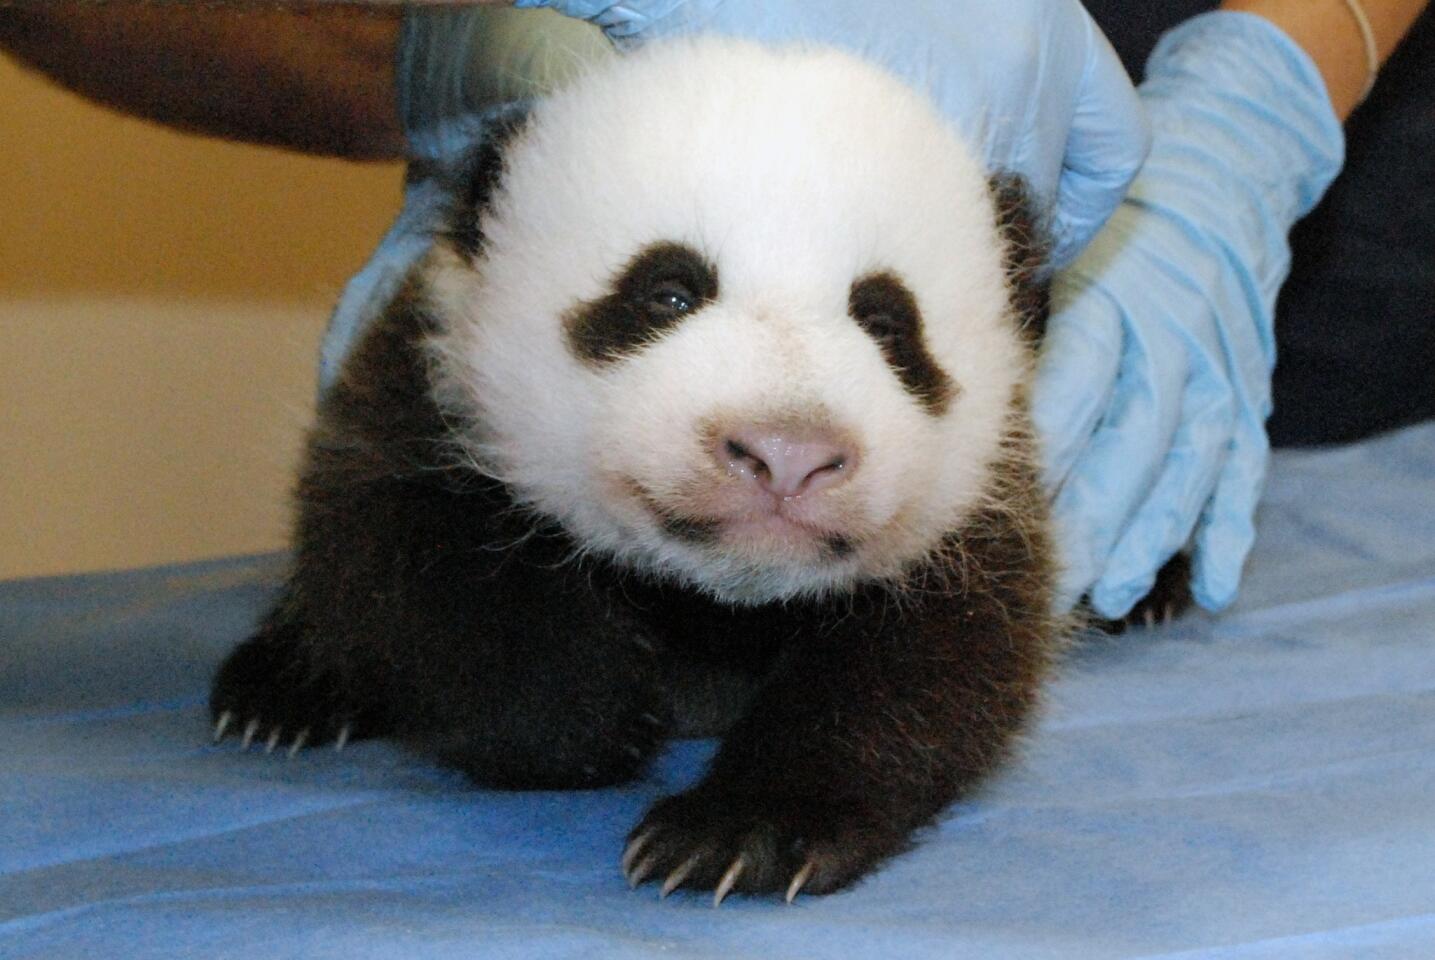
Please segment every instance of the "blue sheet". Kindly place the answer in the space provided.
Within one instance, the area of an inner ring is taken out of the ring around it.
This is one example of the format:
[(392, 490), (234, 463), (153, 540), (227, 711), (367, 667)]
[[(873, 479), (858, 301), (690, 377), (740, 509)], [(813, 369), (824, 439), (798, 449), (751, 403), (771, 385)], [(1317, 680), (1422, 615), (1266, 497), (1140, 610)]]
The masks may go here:
[(1409, 958), (1435, 958), (1435, 423), (1345, 448), (1278, 454), (1242, 600), (1221, 618), (1196, 615), (1166, 629), (1089, 642), (1074, 651), (1020, 760), (978, 797), (954, 810), (920, 847), (853, 891), (794, 904), (733, 896), (717, 911), (705, 896), (628, 891), (616, 866), (625, 833), (650, 799), (694, 777), (712, 746), (682, 743), (666, 755), (648, 782), (625, 789), (563, 794), (474, 791), (448, 772), (382, 743), (311, 752), (293, 760), (208, 745), (203, 692), (219, 656), (244, 635), (276, 585), (282, 562), (274, 557), (0, 585), (0, 957), (11, 958), (392, 958), (493, 957), (856, 958)]

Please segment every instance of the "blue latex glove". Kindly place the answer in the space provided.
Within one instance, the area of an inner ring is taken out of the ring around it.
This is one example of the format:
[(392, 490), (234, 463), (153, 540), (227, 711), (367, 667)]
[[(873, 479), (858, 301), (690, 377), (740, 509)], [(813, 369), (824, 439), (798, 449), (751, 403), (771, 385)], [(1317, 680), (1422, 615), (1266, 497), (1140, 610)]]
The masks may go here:
[(1264, 424), (1271, 408), (1274, 303), (1289, 269), (1288, 230), (1317, 202), (1342, 165), (1344, 140), (1321, 77), (1307, 55), (1268, 21), (1250, 14), (1217, 12), (1190, 20), (1167, 35), (1153, 52), (1140, 93), (1152, 121), (1152, 153), (1123, 204), (1075, 264), (1055, 281), (1054, 310), (1035, 391), (1034, 414), (1042, 438), (1066, 562), (1064, 593), (1069, 602), (1089, 590), (1094, 608), (1104, 617), (1120, 617), (1149, 590), (1159, 566), (1194, 537), (1194, 596), (1206, 609), (1219, 610), (1233, 599), (1254, 534), (1253, 517), (1269, 456)]
[(1077, 0), (741, 0), (517, 0), (517, 7), (547, 7), (597, 23), (620, 48), (661, 36), (707, 30), (772, 42), (799, 40), (841, 46), (879, 63), (928, 93), (963, 134), (981, 150), (987, 169), (1021, 173), (1033, 188), (1055, 238), (1053, 265), (1067, 263), (1091, 238), (1119, 202), (1146, 153), (1149, 135), (1129, 78), (1103, 34)]

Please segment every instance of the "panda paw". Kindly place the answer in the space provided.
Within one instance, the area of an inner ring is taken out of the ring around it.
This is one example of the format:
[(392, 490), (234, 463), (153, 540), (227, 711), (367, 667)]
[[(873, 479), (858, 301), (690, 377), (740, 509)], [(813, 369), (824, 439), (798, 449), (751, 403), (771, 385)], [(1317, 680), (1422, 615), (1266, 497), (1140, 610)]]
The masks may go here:
[(340, 686), (333, 677), (307, 669), (293, 653), (293, 648), (262, 634), (237, 647), (221, 666), (212, 686), (209, 708), (214, 725), (212, 739), (216, 744), (231, 736), (239, 738), (241, 750), (247, 751), (254, 743), (262, 743), (266, 754), (282, 747), (290, 759), (303, 748), (331, 743), (340, 751), (349, 741), (381, 733), (372, 716), (351, 707), (340, 693)]
[(1161, 568), (1150, 591), (1122, 618), (1115, 620), (1095, 620), (1095, 627), (1106, 633), (1116, 635), (1132, 628), (1143, 628), (1150, 630), (1166, 625), (1186, 613), (1194, 604), (1191, 582), (1192, 572), (1190, 559), (1185, 553), (1178, 553)]
[(657, 802), (631, 834), (621, 861), (624, 873), (632, 888), (650, 881), (661, 882), (661, 898), (677, 889), (714, 890), (713, 905), (717, 907), (730, 892), (782, 894), (789, 904), (801, 893), (827, 894), (845, 887), (864, 876), (879, 862), (904, 847), (907, 839), (871, 814), (850, 806), (816, 802), (803, 798), (738, 795), (703, 787)]

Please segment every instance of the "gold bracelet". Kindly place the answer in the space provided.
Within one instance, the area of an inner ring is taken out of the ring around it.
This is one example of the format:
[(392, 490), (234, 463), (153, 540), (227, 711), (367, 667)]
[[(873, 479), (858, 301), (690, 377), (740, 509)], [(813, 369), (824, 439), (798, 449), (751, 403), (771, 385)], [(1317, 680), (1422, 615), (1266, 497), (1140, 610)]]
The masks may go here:
[(1364, 43), (1368, 68), (1368, 80), (1357, 102), (1362, 102), (1368, 97), (1376, 82), (1380, 67), (1379, 52), (1375, 34), (1369, 19), (1359, 0), (1345, 0), (1345, 4), (1356, 20)]

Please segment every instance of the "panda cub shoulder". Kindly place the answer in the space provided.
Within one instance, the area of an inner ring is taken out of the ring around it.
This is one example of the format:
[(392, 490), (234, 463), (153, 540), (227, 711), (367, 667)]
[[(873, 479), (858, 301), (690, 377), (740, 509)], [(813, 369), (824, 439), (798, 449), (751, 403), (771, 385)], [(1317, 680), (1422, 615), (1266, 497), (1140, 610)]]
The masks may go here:
[(1000, 187), (919, 93), (845, 53), (711, 39), (660, 45), (602, 66), (513, 121), (495, 126), (461, 170), (442, 175), (452, 206), (431, 252), (355, 348), (322, 405), (300, 478), (292, 574), (271, 612), (219, 670), (211, 701), (220, 729), (299, 744), (393, 735), (497, 788), (595, 788), (639, 777), (664, 740), (720, 732), (724, 740), (700, 784), (657, 803), (634, 829), (621, 863), (633, 882), (743, 892), (828, 893), (861, 878), (997, 765), (1030, 714), (1063, 626), (1051, 613), (1052, 564), (1026, 413), (1026, 391), (1045, 304), (1035, 278), (1040, 256), (1016, 186)]

